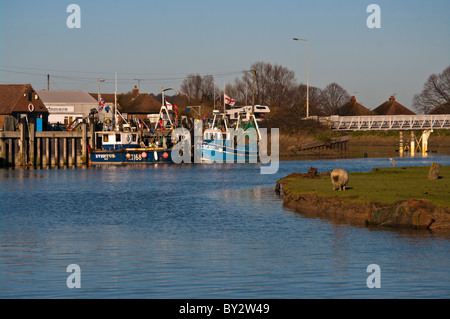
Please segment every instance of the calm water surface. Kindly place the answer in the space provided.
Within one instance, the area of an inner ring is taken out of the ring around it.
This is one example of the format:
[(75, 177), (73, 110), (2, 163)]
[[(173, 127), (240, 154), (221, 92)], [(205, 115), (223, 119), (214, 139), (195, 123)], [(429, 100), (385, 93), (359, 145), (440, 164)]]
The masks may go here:
[[(323, 172), (340, 167), (352, 172), (392, 165), (386, 158), (282, 162), (276, 175), (261, 175), (257, 164), (135, 166), (48, 170), (0, 170), (0, 297), (5, 298), (446, 298), (450, 297), (450, 238), (426, 232), (407, 232), (373, 229), (337, 224), (327, 220), (306, 218), (282, 207), (282, 201), (273, 193), (276, 180), (293, 172), (306, 172), (312, 165)], [(450, 156), (419, 157), (413, 158), (396, 158), (400, 166), (429, 165), (433, 162), (450, 165)], [(68, 289), (66, 267), (75, 263), (81, 267), (81, 289)], [(368, 289), (366, 267), (377, 263), (381, 269), (381, 289)]]

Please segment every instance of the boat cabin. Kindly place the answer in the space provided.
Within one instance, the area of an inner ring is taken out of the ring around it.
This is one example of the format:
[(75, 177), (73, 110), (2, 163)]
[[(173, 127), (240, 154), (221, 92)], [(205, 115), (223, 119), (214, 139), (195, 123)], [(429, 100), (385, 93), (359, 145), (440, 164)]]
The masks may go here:
[(253, 108), (250, 104), (246, 106), (237, 106), (226, 110), (226, 114), (229, 116), (230, 120), (236, 120), (241, 116), (245, 116), (246, 120), (248, 121), (251, 113), (255, 114), (255, 120), (259, 122), (263, 120), (267, 113), (270, 113), (270, 110), (268, 106), (264, 105), (255, 105)]
[(204, 140), (219, 140), (217, 141), (230, 140), (231, 138), (231, 133), (228, 131), (220, 131), (222, 130), (215, 128), (217, 129), (206, 129), (204, 133)]
[(135, 148), (139, 147), (139, 132), (133, 132), (111, 131), (108, 132), (104, 131), (96, 132), (98, 148), (104, 150), (117, 150), (129, 148)]

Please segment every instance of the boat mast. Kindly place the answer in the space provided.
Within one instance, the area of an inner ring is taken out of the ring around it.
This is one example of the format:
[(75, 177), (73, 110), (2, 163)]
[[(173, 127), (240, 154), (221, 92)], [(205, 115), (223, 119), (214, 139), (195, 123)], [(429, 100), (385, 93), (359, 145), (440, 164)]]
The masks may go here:
[(251, 117), (253, 117), (254, 122), (256, 130), (258, 134), (259, 140), (261, 140), (261, 135), (259, 129), (258, 122), (257, 124), (256, 118), (254, 114), (255, 108), (255, 88), (256, 74), (256, 70), (257, 69), (253, 68), (253, 85), (252, 100), (252, 104)]
[(117, 114), (118, 110), (117, 109), (117, 72), (115, 72), (115, 94), (114, 111), (114, 122), (116, 127), (116, 131), (120, 130), (119, 129), (119, 126)]
[(253, 81), (252, 98), (252, 113), (254, 112), (255, 102), (255, 92), (256, 70), (257, 69), (253, 68)]

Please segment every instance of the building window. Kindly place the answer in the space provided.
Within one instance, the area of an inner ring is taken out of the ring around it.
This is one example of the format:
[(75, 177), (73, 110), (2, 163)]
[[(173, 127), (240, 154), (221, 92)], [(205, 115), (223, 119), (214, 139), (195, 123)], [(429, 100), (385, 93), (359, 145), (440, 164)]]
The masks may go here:
[(116, 142), (121, 142), (121, 134), (116, 134)]

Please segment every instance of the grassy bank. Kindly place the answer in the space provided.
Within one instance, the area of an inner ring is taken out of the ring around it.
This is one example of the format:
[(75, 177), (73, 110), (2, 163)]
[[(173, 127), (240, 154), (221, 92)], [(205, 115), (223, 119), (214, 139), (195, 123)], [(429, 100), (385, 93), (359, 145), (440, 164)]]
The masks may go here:
[(392, 204), (399, 200), (405, 200), (413, 198), (429, 200), (434, 205), (444, 207), (450, 207), (450, 198), (449, 194), (450, 186), (450, 166), (442, 166), (439, 179), (435, 180), (427, 180), (429, 167), (378, 168), (371, 172), (365, 173), (349, 173), (350, 178), (346, 191), (333, 191), (331, 185), (330, 176), (323, 176), (317, 179), (290, 177), (283, 179), (283, 189), (288, 189), (291, 193), (302, 194), (309, 194), (313, 193), (322, 196), (329, 196), (338, 197), (345, 202), (369, 202), (374, 201), (386, 204)]

